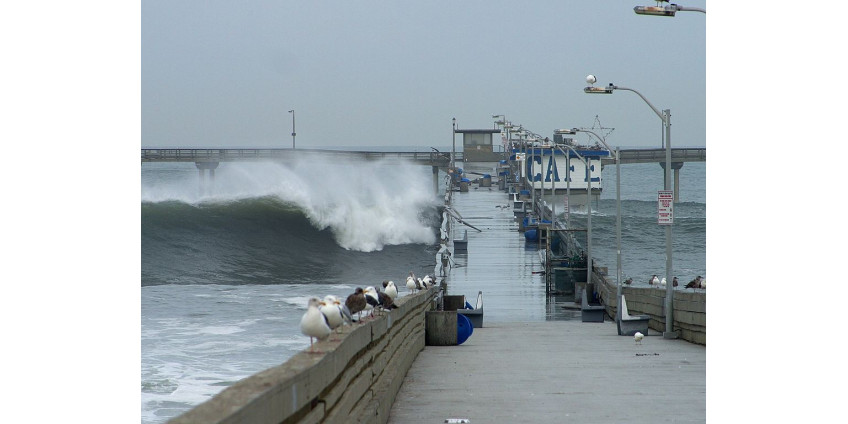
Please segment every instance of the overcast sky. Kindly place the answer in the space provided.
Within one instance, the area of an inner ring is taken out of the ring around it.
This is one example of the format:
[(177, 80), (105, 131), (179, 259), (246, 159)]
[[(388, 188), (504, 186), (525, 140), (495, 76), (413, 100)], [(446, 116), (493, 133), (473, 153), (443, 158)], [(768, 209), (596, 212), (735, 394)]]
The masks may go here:
[[(659, 109), (672, 109), (672, 146), (706, 146), (706, 15), (696, 12), (680, 12), (673, 18), (635, 15), (633, 6), (655, 2), (630, 0), (588, 1), (428, 1), (424, 2), (278, 1), (172, 1), (146, 0), (141, 3), (141, 143), (142, 147), (291, 147), (292, 108), (295, 112), (297, 147), (358, 146), (448, 146), (451, 142), (451, 117), (461, 129), (492, 128), (492, 115), (503, 114), (512, 122), (545, 136), (562, 127), (593, 127), (596, 114), (604, 127), (615, 128), (607, 140), (611, 146), (661, 146), (661, 119), (634, 93), (620, 90), (611, 95), (584, 95), (586, 74), (596, 74), (599, 85), (613, 84), (638, 90)], [(691, 1), (684, 5), (705, 8), (705, 1)]]

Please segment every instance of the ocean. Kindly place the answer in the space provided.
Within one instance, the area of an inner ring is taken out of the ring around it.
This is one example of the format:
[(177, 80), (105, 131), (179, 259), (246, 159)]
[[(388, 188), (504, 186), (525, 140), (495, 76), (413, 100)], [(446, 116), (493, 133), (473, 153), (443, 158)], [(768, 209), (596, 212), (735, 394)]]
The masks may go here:
[[(411, 270), (418, 275), (433, 274), (440, 220), (437, 209), (444, 193), (440, 174), (440, 195), (434, 195), (431, 167), (393, 161), (343, 162), (333, 160), (284, 165), (264, 162), (222, 163), (215, 172), (214, 187), (201, 189), (199, 173), (193, 163), (144, 163), (141, 171), (141, 422), (149, 424), (162, 423), (199, 404), (240, 379), (283, 362), (309, 345), (309, 339), (299, 332), (299, 322), (309, 297), (331, 294), (346, 297), (356, 286), (377, 285), (386, 279), (402, 282)], [(665, 274), (665, 230), (656, 224), (656, 191), (662, 188), (662, 170), (658, 164), (622, 165), (622, 245), (623, 275), (633, 277), (636, 285), (646, 285), (651, 274)], [(674, 246), (674, 272), (683, 284), (698, 275), (706, 277), (706, 164), (686, 163), (680, 172), (681, 202), (675, 205)], [(607, 266), (614, 277), (616, 262), (615, 223), (615, 166), (604, 167), (603, 195), (593, 207), (593, 252), (598, 265)], [(585, 213), (571, 213), (574, 226), (585, 225)]]

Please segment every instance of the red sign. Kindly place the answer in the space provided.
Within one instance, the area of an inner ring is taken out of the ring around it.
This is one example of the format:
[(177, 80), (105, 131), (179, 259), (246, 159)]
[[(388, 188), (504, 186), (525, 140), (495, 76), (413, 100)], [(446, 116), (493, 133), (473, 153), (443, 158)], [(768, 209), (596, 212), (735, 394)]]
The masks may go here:
[(658, 225), (673, 225), (673, 190), (660, 190), (658, 193)]

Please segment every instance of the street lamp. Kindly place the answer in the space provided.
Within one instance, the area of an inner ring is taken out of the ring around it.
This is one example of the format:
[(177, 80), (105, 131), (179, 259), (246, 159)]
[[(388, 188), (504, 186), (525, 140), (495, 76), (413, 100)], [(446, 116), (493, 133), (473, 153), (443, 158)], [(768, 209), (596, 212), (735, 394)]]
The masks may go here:
[[(591, 284), (593, 272), (592, 249), (592, 232), (591, 194), (591, 180), (590, 163), (573, 148), (567, 144), (557, 144), (553, 144), (568, 158), (567, 167), (567, 181), (568, 185), (567, 190), (570, 191), (570, 154), (564, 151), (561, 146), (564, 146), (574, 153), (578, 159), (584, 163), (586, 173), (587, 185), (587, 284)], [(561, 134), (573, 134), (573, 132), (558, 132)], [(569, 130), (557, 130), (555, 133), (559, 131), (571, 131)], [(571, 229), (570, 222), (568, 222), (568, 228)], [(569, 200), (569, 210), (571, 203)]]
[(296, 135), (295, 128), (295, 110), (289, 110), (288, 112), (292, 114), (292, 134), (291, 132), (292, 138), (292, 148), (294, 151), (295, 147), (295, 139)]
[[(621, 297), (621, 237), (621, 200), (620, 179), (621, 175), (620, 168), (620, 158), (618, 148), (614, 151), (616, 167), (616, 195), (617, 215), (616, 225), (617, 247), (617, 298), (620, 303)], [(613, 152), (609, 145), (605, 142), (605, 138), (590, 130), (574, 128), (570, 130), (557, 130), (564, 134), (575, 134), (578, 132), (584, 132), (594, 135), (603, 145), (608, 151)], [(617, 311), (617, 319), (620, 319), (620, 308)]]
[(455, 141), (456, 127), (456, 117), (452, 118), (452, 129), (453, 127), (452, 136), (452, 143), (451, 164), (452, 168), (454, 168), (454, 172), (455, 172), (456, 164), (455, 155), (456, 157)]
[[(614, 90), (622, 90), (631, 91), (637, 94), (657, 115), (662, 121), (665, 128), (665, 149), (666, 157), (665, 159), (664, 190), (668, 191), (671, 187), (671, 141), (670, 130), (671, 126), (670, 117), (670, 109), (666, 109), (661, 112), (652, 104), (638, 91), (630, 88), (622, 87), (610, 83), (607, 87), (601, 88), (592, 86), (584, 88), (584, 92), (588, 94), (612, 94)], [(665, 338), (676, 338), (676, 334), (673, 331), (673, 312), (672, 307), (673, 299), (672, 254), (672, 226), (670, 222), (665, 224), (666, 252), (666, 279), (667, 283), (665, 304), (666, 314), (666, 330), (663, 334)], [(594, 75), (588, 75), (585, 80), (592, 85), (597, 81)], [(673, 222), (673, 212), (672, 214), (672, 224)]]
[(706, 14), (705, 9), (694, 7), (687, 7), (674, 4), (670, 4), (666, 6), (659, 6), (660, 3), (668, 3), (668, 0), (657, 0), (657, 6), (638, 6), (634, 7), (634, 12), (637, 14), (644, 15), (661, 16), (674, 17), (677, 11), (694, 11)]

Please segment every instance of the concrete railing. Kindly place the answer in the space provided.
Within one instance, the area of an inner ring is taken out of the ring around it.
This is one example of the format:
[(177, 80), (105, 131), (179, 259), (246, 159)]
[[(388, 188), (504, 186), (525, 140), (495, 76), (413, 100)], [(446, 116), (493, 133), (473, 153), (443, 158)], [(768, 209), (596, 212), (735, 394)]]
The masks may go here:
[[(673, 305), (673, 329), (678, 332), (679, 338), (698, 344), (706, 345), (706, 294), (704, 290), (679, 290), (674, 290)], [(628, 312), (633, 315), (650, 315), (649, 328), (664, 333), (666, 320), (664, 307), (666, 292), (665, 288), (631, 287), (622, 287), (622, 292), (626, 297)], [(608, 315), (615, 317), (617, 308), (616, 287), (614, 282), (609, 282), (601, 276), (595, 275), (592, 281), (600, 288), (599, 292), (604, 301)]]
[(204, 403), (170, 421), (169, 424), (202, 423), (346, 423), (351, 422), (386, 423), (390, 409), (404, 377), (417, 355), (425, 346), (425, 311), (431, 310), (439, 288), (432, 288), (423, 292), (398, 298), (394, 303), (399, 307), (381, 316), (343, 327), (341, 334), (333, 334), (326, 340), (315, 344), (313, 348), (321, 353), (301, 352), (282, 364), (241, 380)]

